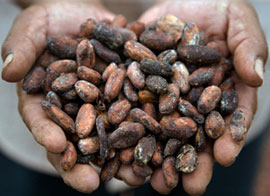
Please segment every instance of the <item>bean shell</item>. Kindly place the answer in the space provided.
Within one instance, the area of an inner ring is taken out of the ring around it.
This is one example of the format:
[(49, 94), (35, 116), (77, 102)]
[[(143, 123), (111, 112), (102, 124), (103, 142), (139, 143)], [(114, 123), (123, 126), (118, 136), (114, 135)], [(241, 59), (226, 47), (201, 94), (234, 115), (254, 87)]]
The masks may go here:
[(167, 136), (178, 139), (183, 139), (188, 138), (192, 136), (196, 133), (197, 129), (197, 124), (191, 119), (187, 117), (179, 117), (181, 118), (172, 119), (166, 123), (165, 128), (164, 126), (165, 132), (164, 132)]
[(137, 143), (138, 140), (143, 136), (145, 132), (144, 128), (141, 124), (137, 123), (131, 123), (124, 126), (120, 127), (111, 133), (108, 138), (108, 141), (111, 147), (118, 149), (121, 149), (129, 147)]
[(168, 85), (167, 81), (163, 78), (159, 76), (155, 76), (151, 75), (146, 78), (146, 85), (148, 89), (154, 93), (159, 94), (165, 94), (168, 90)]
[(113, 103), (110, 107), (108, 111), (108, 119), (110, 123), (114, 124), (118, 124), (122, 122), (124, 120), (131, 108), (131, 105), (128, 100), (124, 99), (125, 100), (119, 100)]
[(63, 128), (63, 130), (69, 133), (75, 133), (75, 124), (72, 118), (70, 117), (63, 111), (56, 106), (46, 101), (42, 101), (41, 106), (42, 104), (42, 108), (47, 114), (50, 118), (51, 119), (62, 128)]
[(77, 115), (76, 120), (76, 130), (77, 134), (80, 138), (84, 138), (88, 136), (92, 130), (95, 124), (96, 116), (96, 112), (94, 106), (91, 104), (83, 104), (80, 109)]
[(77, 154), (76, 150), (74, 146), (71, 142), (67, 141), (67, 144), (65, 149), (63, 153), (62, 154), (61, 161), (61, 165), (64, 171), (66, 171), (71, 170), (76, 163), (77, 158)]
[(94, 101), (99, 97), (100, 93), (99, 89), (94, 85), (88, 82), (83, 80), (80, 80), (76, 82), (75, 87), (77, 93), (81, 99), (85, 102), (89, 103)]
[(162, 114), (169, 114), (173, 112), (176, 109), (178, 101), (180, 94), (179, 89), (176, 84), (169, 84), (168, 87), (168, 92), (166, 94), (160, 95), (159, 102), (159, 112)]
[(221, 58), (221, 53), (218, 51), (214, 49), (210, 48), (206, 46), (198, 45), (187, 45), (185, 46), (179, 46), (177, 49), (178, 54), (180, 59), (187, 63), (199, 65), (208, 65), (217, 64), (220, 62)]
[(142, 89), (145, 85), (145, 77), (144, 73), (140, 70), (140, 64), (135, 61), (131, 63), (128, 67), (127, 71), (127, 75), (135, 88), (140, 89)]

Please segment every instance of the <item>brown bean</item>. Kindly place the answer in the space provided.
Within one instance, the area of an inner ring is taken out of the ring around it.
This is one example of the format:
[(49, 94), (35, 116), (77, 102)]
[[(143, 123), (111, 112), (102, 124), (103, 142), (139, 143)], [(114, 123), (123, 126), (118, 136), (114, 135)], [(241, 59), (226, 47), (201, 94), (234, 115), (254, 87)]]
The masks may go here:
[(156, 57), (154, 53), (149, 49), (140, 43), (135, 41), (134, 41), (130, 40), (132, 41), (127, 41), (125, 44), (124, 49), (127, 55), (131, 58), (139, 62), (144, 58), (147, 58), (156, 59)]
[(102, 74), (102, 79), (104, 82), (107, 81), (107, 80), (113, 71), (114, 71), (118, 68), (116, 64), (115, 63), (111, 63), (111, 65), (110, 63), (108, 67), (107, 65), (107, 67)]
[(189, 102), (181, 98), (179, 99), (178, 108), (179, 112), (185, 116), (190, 117), (196, 122), (199, 124), (203, 124), (205, 119), (203, 115), (199, 113), (195, 106), (194, 106)]
[(46, 43), (47, 49), (54, 55), (62, 59), (68, 58), (66, 59), (72, 59), (76, 57), (76, 51), (78, 43), (75, 39), (70, 38), (66, 37), (49, 37)]
[(179, 89), (176, 84), (169, 84), (168, 87), (168, 92), (166, 94), (160, 95), (159, 102), (159, 112), (162, 114), (169, 114), (173, 112), (176, 109), (178, 101), (180, 94)]
[(219, 65), (215, 67), (215, 69), (214, 74), (210, 83), (210, 85), (216, 85), (216, 86), (220, 85), (223, 80), (225, 75), (225, 71), (222, 65), (219, 64)]
[(159, 61), (171, 64), (175, 62), (177, 58), (177, 52), (175, 50), (171, 49), (167, 50), (166, 50), (160, 53), (157, 58)]
[(189, 77), (189, 84), (193, 86), (201, 86), (205, 84), (211, 83), (212, 80), (215, 74), (215, 69), (212, 67), (201, 67), (193, 72)]
[(80, 32), (79, 37), (91, 39), (94, 37), (94, 32), (93, 34), (94, 27), (96, 23), (96, 21), (95, 20), (90, 18), (91, 19), (89, 19), (85, 22), (81, 24), (80, 28)]
[(65, 92), (61, 95), (62, 98), (66, 100), (75, 100), (77, 98), (77, 94), (75, 89), (73, 88)]
[(122, 163), (123, 164), (127, 165), (131, 164), (132, 160), (133, 162), (134, 156), (134, 151), (135, 147), (133, 146), (134, 147), (125, 148), (127, 149), (122, 149), (120, 152), (120, 159)]
[(77, 70), (77, 76), (81, 79), (89, 82), (95, 85), (99, 85), (101, 82), (101, 75), (96, 71), (85, 66), (79, 66)]
[(127, 24), (127, 29), (131, 30), (132, 31), (139, 37), (144, 30), (145, 30), (145, 26), (144, 23), (143, 23), (139, 21), (135, 21)]
[(165, 125), (168, 124), (166, 123), (172, 119), (179, 118), (180, 116), (180, 114), (176, 111), (168, 115), (163, 115), (160, 121), (160, 125), (161, 125), (162, 132), (164, 132)]
[(145, 137), (144, 137), (139, 140), (137, 145), (135, 148), (134, 153), (134, 157), (136, 164), (143, 166), (143, 165), (147, 165), (148, 162), (151, 161), (153, 155), (155, 151), (156, 144), (156, 140), (154, 136), (149, 135)]
[(175, 168), (175, 166), (176, 162), (174, 157), (168, 157), (163, 161), (162, 168), (163, 176), (166, 186), (170, 189), (172, 189), (176, 187), (178, 183), (179, 179), (178, 173)]
[(65, 74), (62, 74), (57, 78), (54, 80), (51, 87), (53, 91), (57, 92), (62, 93), (72, 88), (75, 83), (76, 83), (78, 79), (76, 74), (74, 73), (69, 73)]
[(92, 102), (96, 100), (99, 97), (100, 93), (99, 89), (94, 85), (88, 82), (83, 80), (80, 80), (76, 82), (75, 87), (77, 93), (81, 99), (85, 102)]
[(141, 124), (137, 123), (131, 123), (124, 126), (120, 127), (111, 133), (111, 135), (109, 135), (108, 140), (110, 146), (117, 149), (121, 149), (129, 147), (137, 143), (137, 142), (145, 133), (144, 127)]
[(165, 94), (168, 90), (168, 84), (166, 80), (167, 79), (162, 78), (161, 76), (149, 75), (146, 79), (146, 85), (148, 89), (154, 93), (159, 94)]
[(215, 108), (220, 99), (221, 95), (221, 89), (220, 91), (219, 87), (213, 85), (206, 88), (205, 88), (200, 97), (197, 104), (198, 111), (203, 114), (209, 113), (211, 111)]
[(145, 85), (145, 76), (140, 69), (140, 64), (135, 61), (133, 61), (128, 67), (127, 71), (127, 75), (135, 88), (140, 89), (142, 89)]
[(77, 158), (77, 154), (76, 150), (74, 146), (71, 142), (67, 141), (67, 144), (65, 149), (63, 153), (62, 154), (61, 161), (61, 165), (64, 171), (67, 171), (72, 169), (72, 168), (76, 163)]
[(160, 17), (160, 19), (158, 19), (157, 24), (158, 27), (165, 32), (172, 33), (174, 36), (175, 41), (178, 42), (182, 36), (182, 33), (185, 23), (183, 22), (178, 18), (170, 14), (166, 14), (165, 16)]
[(238, 104), (238, 96), (235, 90), (231, 89), (227, 89), (229, 90), (224, 90), (222, 93), (220, 101), (220, 111), (223, 115), (227, 115), (232, 113), (236, 108)]
[(183, 30), (182, 38), (180, 44), (179, 44), (180, 46), (187, 45), (199, 45), (200, 43), (200, 31), (198, 27), (193, 23), (187, 22), (184, 27)]
[(224, 82), (222, 82), (219, 86), (222, 92), (229, 89), (233, 88), (234, 84), (234, 83), (231, 77), (227, 78)]
[(156, 167), (161, 166), (163, 161), (163, 146), (161, 142), (160, 141), (156, 141), (156, 144), (155, 151), (152, 157), (151, 163)]
[(150, 116), (156, 120), (157, 120), (157, 115), (155, 107), (152, 103), (145, 103), (144, 105), (143, 103), (142, 110), (146, 113), (150, 115)]
[(49, 91), (46, 96), (46, 100), (52, 104), (56, 105), (57, 107), (61, 109), (62, 107), (62, 103), (60, 98), (55, 92), (51, 91)]
[(110, 107), (108, 111), (108, 119), (110, 123), (114, 124), (118, 124), (122, 122), (125, 118), (129, 112), (131, 108), (131, 105), (128, 100), (124, 99), (125, 100), (119, 100), (113, 103)]
[(112, 49), (116, 49), (123, 45), (123, 39), (120, 33), (116, 31), (114, 31), (112, 27), (104, 23), (100, 22), (101, 23), (97, 23), (94, 27), (93, 32), (95, 36), (95, 38), (103, 43), (105, 43), (108, 47)]
[(197, 129), (197, 125), (191, 118), (185, 117), (179, 117), (181, 118), (172, 119), (166, 123), (165, 127), (163, 128), (165, 129), (164, 132), (167, 136), (178, 139), (183, 139), (188, 138), (192, 136), (196, 133)]
[(138, 91), (139, 101), (142, 105), (146, 103), (152, 103), (156, 102), (157, 98), (151, 91), (144, 89), (145, 90), (140, 90), (139, 93)]
[(165, 147), (164, 151), (164, 155), (165, 157), (169, 156), (173, 156), (179, 149), (183, 144), (183, 142), (177, 139), (172, 138), (168, 140)]
[(46, 49), (43, 53), (37, 60), (35, 64), (35, 65), (43, 67), (45, 69), (51, 64), (54, 62), (58, 60), (58, 58), (49, 52), (50, 51)]
[(78, 46), (77, 49), (76, 55), (78, 64), (80, 66), (85, 66), (91, 68), (93, 68), (95, 64), (95, 55), (94, 48), (90, 41), (86, 39), (85, 39), (81, 41)]
[(128, 78), (126, 78), (124, 82), (123, 92), (125, 96), (129, 101), (133, 102), (137, 102), (139, 98), (137, 93), (134, 87)]
[(154, 60), (150, 58), (143, 58), (141, 62), (140, 68), (144, 73), (152, 75), (158, 75), (166, 77), (168, 76), (172, 76), (173, 74), (172, 68), (171, 67), (168, 63), (155, 60)]
[(171, 79), (172, 79), (173, 83), (175, 83), (179, 88), (181, 93), (186, 94), (190, 89), (189, 81), (188, 80), (189, 76), (189, 72), (185, 65), (182, 63), (178, 61), (172, 65), (173, 75)]
[(113, 100), (118, 95), (122, 88), (124, 81), (124, 80), (126, 73), (124, 70), (118, 68), (113, 72), (110, 75), (106, 83), (104, 93), (105, 99), (107, 99), (109, 101)]
[(92, 39), (91, 42), (97, 55), (103, 60), (108, 63), (112, 63), (113, 62), (117, 63), (121, 63), (121, 59), (119, 55), (120, 54), (118, 54), (114, 51), (108, 48), (100, 42), (98, 40)]
[(77, 115), (75, 125), (76, 123), (76, 130), (77, 134), (80, 138), (84, 138), (88, 136), (92, 130), (95, 124), (96, 116), (96, 112), (94, 106), (91, 104), (83, 104), (80, 109)]
[(68, 115), (72, 117), (76, 117), (77, 114), (80, 108), (79, 104), (77, 103), (76, 103), (70, 102), (72, 103), (68, 103), (64, 105), (63, 109)]
[(96, 120), (96, 127), (99, 138), (100, 144), (100, 157), (105, 158), (107, 158), (109, 153), (109, 149), (107, 139), (107, 135), (105, 131), (105, 124), (104, 120), (102, 116), (98, 116)]
[(196, 106), (197, 104), (197, 102), (200, 96), (204, 89), (204, 87), (192, 87), (187, 96), (187, 101), (188, 101), (192, 104)]
[(198, 126), (198, 128), (195, 138), (195, 146), (196, 150), (201, 151), (203, 151), (205, 149), (207, 142), (205, 132), (203, 126)]
[(23, 81), (22, 87), (25, 92), (29, 94), (38, 93), (42, 90), (42, 82), (45, 78), (46, 73), (45, 71), (42, 67), (38, 66), (34, 66), (27, 74)]
[(173, 34), (160, 31), (148, 30), (150, 29), (146, 30), (140, 35), (140, 42), (146, 46), (151, 49), (162, 51), (171, 48), (173, 48), (175, 44), (175, 42)]
[(130, 40), (137, 41), (137, 35), (132, 31), (128, 29), (119, 27), (113, 27), (113, 30), (116, 32), (120, 33), (122, 37), (124, 43)]
[(69, 133), (75, 133), (75, 124), (72, 118), (71, 118), (63, 111), (56, 106), (46, 101), (42, 101), (41, 104), (42, 108), (50, 118), (51, 119), (62, 128), (63, 128), (63, 130)]
[(90, 137), (82, 139), (79, 140), (78, 145), (79, 150), (81, 151), (83, 155), (93, 154), (97, 152), (100, 148), (100, 144), (99, 137), (97, 136), (93, 136), (95, 137)]
[(138, 122), (142, 124), (148, 129), (155, 134), (156, 134), (160, 133), (161, 129), (160, 124), (153, 118), (148, 114), (146, 113), (142, 110), (138, 108), (135, 108), (130, 111), (131, 118), (132, 117), (136, 123), (137, 122)]
[(198, 156), (193, 146), (192, 146), (188, 144), (186, 145), (184, 145), (180, 150), (177, 156), (176, 163), (176, 167), (177, 171), (180, 171), (184, 173), (192, 173), (196, 168), (198, 164)]
[(187, 63), (199, 65), (205, 65), (205, 66), (219, 63), (221, 59), (221, 53), (215, 49), (200, 45), (188, 45), (184, 46), (178, 46), (177, 50), (180, 60), (182, 60)]
[(237, 141), (241, 141), (244, 140), (245, 137), (247, 132), (246, 121), (244, 114), (241, 110), (237, 109), (238, 110), (235, 110), (230, 121), (230, 131), (232, 135), (232, 138)]
[(103, 166), (100, 173), (100, 178), (102, 182), (107, 182), (111, 180), (117, 173), (121, 165), (121, 163), (119, 159), (119, 153), (117, 153), (117, 155), (112, 159), (106, 162)]
[(58, 60), (48, 66), (47, 71), (47, 73), (49, 69), (50, 70), (57, 72), (60, 76), (61, 73), (66, 73), (75, 72), (77, 69), (77, 65), (75, 61), (71, 60)]
[(150, 166), (146, 165), (139, 165), (134, 162), (132, 165), (132, 169), (135, 175), (138, 176), (144, 177), (151, 176), (153, 172), (152, 168)]
[(225, 128), (225, 124), (224, 120), (220, 114), (220, 113), (216, 111), (212, 111), (207, 117), (205, 123), (205, 131), (210, 138), (216, 139), (221, 136), (224, 132)]

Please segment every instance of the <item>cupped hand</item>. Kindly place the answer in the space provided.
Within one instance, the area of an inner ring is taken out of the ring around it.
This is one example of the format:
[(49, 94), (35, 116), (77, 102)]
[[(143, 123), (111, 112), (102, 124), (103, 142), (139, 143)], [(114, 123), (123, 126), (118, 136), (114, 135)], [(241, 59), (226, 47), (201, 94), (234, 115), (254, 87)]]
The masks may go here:
[[(234, 55), (234, 67), (237, 74), (234, 77), (235, 85), (235, 89), (238, 93), (239, 101), (237, 109), (241, 110), (245, 116), (244, 125), (248, 130), (250, 126), (257, 107), (257, 89), (251, 87), (257, 87), (263, 84), (263, 77), (264, 65), (267, 59), (268, 50), (266, 40), (255, 11), (251, 6), (243, 1), (232, 1), (228, 0), (212, 1), (177, 1), (161, 3), (151, 8), (141, 16), (140, 21), (148, 24), (154, 21), (161, 16), (168, 14), (174, 15), (185, 22), (194, 22), (205, 34), (205, 38), (208, 45), (217, 49), (222, 52), (225, 57), (230, 54)], [(212, 176), (213, 164), (214, 160), (224, 166), (228, 166), (232, 164), (244, 145), (245, 138), (240, 141), (235, 141), (232, 137), (229, 126), (231, 115), (225, 119), (226, 126), (224, 134), (214, 142), (213, 146), (209, 145), (204, 152), (198, 153), (199, 164), (197, 169), (192, 174), (182, 174), (182, 182), (184, 190), (191, 195), (199, 195), (203, 194)], [(157, 169), (154, 173), (151, 178), (152, 187), (159, 192), (164, 194), (172, 191), (167, 188), (163, 180), (161, 169)]]
[(105, 19), (113, 20), (114, 15), (108, 11), (100, 4), (93, 1), (89, 2), (85, 1), (58, 1), (60, 2), (38, 4), (30, 7), (18, 15), (2, 47), (2, 57), (4, 62), (4, 66), (2, 72), (2, 78), (7, 81), (12, 82), (18, 82), (17, 88), (17, 92), (19, 99), (19, 111), (25, 123), (33, 135), (36, 141), (46, 148), (48, 152), (48, 159), (62, 177), (65, 183), (82, 192), (91, 192), (99, 186), (99, 176), (90, 165), (86, 165), (76, 164), (72, 170), (68, 171), (63, 171), (60, 165), (61, 152), (63, 152), (66, 146), (66, 138), (62, 129), (46, 116), (41, 107), (41, 101), (44, 100), (44, 96), (40, 94), (36, 95), (29, 95), (24, 92), (21, 87), (21, 81), (45, 48), (45, 43), (48, 37), (56, 35), (62, 35), (75, 36), (79, 33), (80, 25), (89, 18), (93, 18), (98, 21)]

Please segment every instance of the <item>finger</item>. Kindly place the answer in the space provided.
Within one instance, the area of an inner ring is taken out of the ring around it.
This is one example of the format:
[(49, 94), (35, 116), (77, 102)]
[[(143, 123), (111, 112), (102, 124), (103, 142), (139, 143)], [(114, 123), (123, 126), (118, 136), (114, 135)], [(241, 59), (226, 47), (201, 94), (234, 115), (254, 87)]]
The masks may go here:
[(255, 87), (262, 85), (263, 79), (264, 65), (267, 59), (268, 54), (268, 50), (265, 36), (261, 27), (259, 21), (258, 17), (253, 7), (243, 1), (232, 1), (228, 9), (228, 33), (227, 40), (229, 49), (232, 54), (234, 54), (234, 59), (235, 69), (238, 74), (243, 81), (250, 86)]
[[(216, 161), (220, 164), (224, 166), (230, 166), (234, 161), (237, 156), (240, 152), (244, 144), (245, 140), (245, 135), (243, 140), (239, 141), (234, 140), (231, 133), (229, 123), (230, 125), (230, 120), (232, 115), (231, 115), (227, 117), (226, 116), (225, 123), (226, 123), (225, 130), (224, 134), (215, 141), (214, 146), (214, 156)], [(244, 126), (248, 129), (250, 126), (257, 107), (257, 89), (249, 87), (242, 82), (237, 84), (236, 83), (235, 88), (238, 94), (238, 105), (237, 109), (242, 111), (245, 118)]]
[(140, 177), (134, 174), (133, 169), (132, 171), (132, 166), (130, 165), (122, 165), (119, 170), (118, 173), (118, 178), (119, 176), (121, 180), (122, 180), (127, 184), (131, 186), (139, 186), (144, 183), (145, 179), (144, 177)]
[(12, 82), (16, 82), (22, 79), (30, 69), (32, 65), (36, 59), (41, 53), (45, 45), (47, 30), (47, 14), (45, 9), (39, 5), (35, 5), (27, 9), (16, 17), (15, 21), (2, 47), (2, 58), (4, 62), (4, 65), (2, 69), (2, 78), (7, 81)]
[(189, 174), (185, 173), (182, 174), (182, 184), (185, 191), (190, 195), (201, 195), (205, 192), (206, 188), (210, 181), (212, 177), (213, 167), (214, 162), (213, 157), (212, 148), (212, 144), (211, 145), (208, 141), (208, 144), (206, 148), (203, 152), (199, 152), (198, 155), (198, 161), (199, 163), (195, 171)]
[(60, 164), (61, 156), (60, 154), (55, 154), (48, 152), (47, 153), (47, 157), (49, 161), (55, 168), (61, 176), (66, 184), (81, 192), (90, 193), (98, 188), (100, 182), (99, 177), (95, 170), (89, 165), (85, 164), (76, 164), (72, 169), (68, 171), (64, 171), (61, 166)]
[(61, 128), (48, 118), (46, 114), (42, 109), (41, 102), (45, 98), (41, 95), (29, 95), (25, 93), (22, 89), (20, 84), (18, 84), (17, 89), (19, 99), (18, 108), (23, 120), (37, 142), (46, 148), (49, 152), (59, 153), (65, 150), (66, 144), (66, 138), (64, 133)]
[(155, 170), (151, 177), (150, 181), (151, 185), (153, 188), (154, 189), (161, 194), (167, 194), (171, 192), (173, 190), (169, 188), (168, 188), (165, 183), (162, 170), (163, 169), (159, 168)]
[(4, 65), (2, 69), (2, 78), (7, 81), (12, 82), (16, 82), (21, 80), (31, 68), (37, 58), (43, 51), (48, 36), (59, 36), (63, 35), (74, 36), (78, 34), (80, 28), (80, 24), (84, 22), (88, 18), (93, 18), (98, 21), (105, 18), (110, 20), (115, 16), (103, 8), (102, 5), (96, 2), (58, 1), (58, 2), (39, 4), (30, 7), (18, 15), (2, 47), (2, 58), (4, 62)]

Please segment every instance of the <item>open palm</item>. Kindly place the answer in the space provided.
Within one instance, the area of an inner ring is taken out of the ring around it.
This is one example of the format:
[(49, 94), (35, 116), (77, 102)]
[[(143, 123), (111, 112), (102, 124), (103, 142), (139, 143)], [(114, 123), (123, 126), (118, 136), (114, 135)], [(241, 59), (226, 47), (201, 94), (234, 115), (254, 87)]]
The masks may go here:
[(12, 28), (8, 36), (3, 45), (2, 52), (2, 59), (11, 58), (11, 62), (4, 69), (2, 73), (3, 79), (12, 82), (19, 82), (17, 86), (17, 92), (19, 99), (19, 111), (25, 123), (33, 135), (36, 141), (45, 147), (47, 150), (48, 159), (56, 169), (66, 183), (78, 190), (84, 192), (91, 192), (99, 186), (99, 177), (95, 170), (88, 165), (76, 164), (72, 170), (65, 172), (61, 167), (60, 163), (61, 153), (66, 147), (66, 138), (64, 133), (61, 128), (48, 118), (41, 107), (41, 101), (45, 99), (43, 95), (29, 95), (24, 92), (21, 87), (21, 81), (45, 48), (45, 43), (48, 37), (58, 35), (78, 36), (80, 25), (90, 17), (98, 21), (105, 19), (113, 19), (114, 15), (105, 9), (101, 4), (78, 1), (67, 2), (62, 1), (60, 2), (48, 3), (35, 5), (22, 12), (16, 19)]
[[(263, 66), (268, 54), (266, 40), (263, 32), (258, 21), (257, 15), (252, 7), (242, 1), (234, 1), (225, 0), (221, 1), (178, 1), (162, 3), (153, 7), (147, 11), (141, 16), (140, 21), (147, 23), (151, 23), (161, 16), (167, 14), (171, 14), (176, 16), (185, 22), (194, 22), (200, 29), (204, 31), (206, 41), (209, 47), (213, 47), (222, 52), (225, 57), (230, 54), (234, 55), (234, 67), (237, 74), (234, 75), (235, 88), (239, 97), (238, 109), (244, 113), (245, 119), (245, 127), (249, 129), (257, 107), (257, 89), (251, 87), (257, 87), (261, 85), (263, 81)], [(199, 153), (199, 164), (196, 170), (191, 174), (183, 174), (182, 179), (183, 187), (188, 194), (195, 195), (199, 195), (203, 193), (211, 179), (214, 159), (221, 165), (228, 166), (232, 164), (242, 148), (245, 139), (238, 141), (233, 140), (230, 131), (229, 124), (231, 116), (225, 118), (226, 126), (225, 133), (214, 142), (213, 146), (208, 146), (205, 151)], [(168, 193), (170, 190), (166, 187), (162, 177), (162, 171), (160, 169), (156, 170), (151, 179), (151, 183), (154, 189), (161, 193)]]

